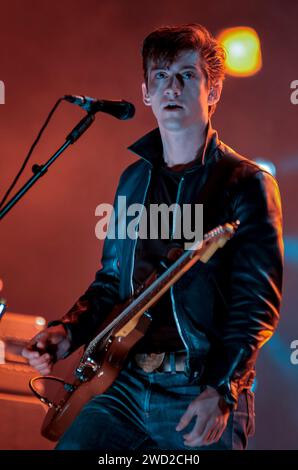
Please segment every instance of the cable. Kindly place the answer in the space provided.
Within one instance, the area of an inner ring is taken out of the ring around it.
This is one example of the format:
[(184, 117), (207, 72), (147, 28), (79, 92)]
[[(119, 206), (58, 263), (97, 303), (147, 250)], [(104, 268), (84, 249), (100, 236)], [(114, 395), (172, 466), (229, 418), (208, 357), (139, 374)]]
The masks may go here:
[(13, 181), (11, 185), (8, 189), (0, 203), (0, 208), (2, 207), (12, 190), (15, 186), (26, 166), (35, 147), (40, 139), (44, 131), (53, 115), (61, 101), (64, 99), (60, 98), (56, 103), (50, 112), (44, 124), (39, 132), (28, 153), (23, 163), (21, 168)]

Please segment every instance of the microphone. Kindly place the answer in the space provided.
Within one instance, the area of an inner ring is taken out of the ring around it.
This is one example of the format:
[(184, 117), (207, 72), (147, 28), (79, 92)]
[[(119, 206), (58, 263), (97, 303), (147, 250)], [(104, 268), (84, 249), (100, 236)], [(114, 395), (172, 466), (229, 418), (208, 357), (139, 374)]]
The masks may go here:
[(118, 119), (123, 120), (129, 119), (133, 117), (135, 113), (135, 108), (133, 104), (123, 100), (100, 100), (86, 96), (76, 95), (64, 95), (63, 99), (69, 102), (79, 106), (89, 113), (103, 112), (112, 115)]

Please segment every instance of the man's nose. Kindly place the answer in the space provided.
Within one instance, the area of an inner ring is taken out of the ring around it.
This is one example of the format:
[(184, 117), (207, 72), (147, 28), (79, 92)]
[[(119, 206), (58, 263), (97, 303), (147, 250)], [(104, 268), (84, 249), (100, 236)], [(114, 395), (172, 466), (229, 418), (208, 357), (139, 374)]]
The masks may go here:
[(165, 94), (168, 96), (180, 96), (183, 88), (183, 82), (179, 77), (175, 75), (170, 78), (168, 82), (165, 90)]

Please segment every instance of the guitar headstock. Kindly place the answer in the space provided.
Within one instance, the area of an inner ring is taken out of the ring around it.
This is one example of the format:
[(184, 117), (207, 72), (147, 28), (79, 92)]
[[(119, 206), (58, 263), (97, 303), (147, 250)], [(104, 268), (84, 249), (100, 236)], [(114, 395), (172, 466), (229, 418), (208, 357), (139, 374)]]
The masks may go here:
[(204, 245), (209, 243), (211, 241), (216, 244), (218, 245), (218, 247), (222, 248), (225, 244), (234, 234), (238, 228), (240, 224), (240, 223), (239, 219), (237, 221), (229, 223), (225, 223), (224, 225), (220, 225), (215, 228), (204, 235)]

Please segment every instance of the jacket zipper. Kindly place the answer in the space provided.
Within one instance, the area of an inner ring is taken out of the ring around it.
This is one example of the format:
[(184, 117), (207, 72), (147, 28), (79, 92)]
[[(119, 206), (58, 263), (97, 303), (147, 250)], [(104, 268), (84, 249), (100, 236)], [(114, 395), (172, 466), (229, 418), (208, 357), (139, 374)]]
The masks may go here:
[[(173, 312), (178, 332), (181, 338), (187, 352), (187, 363), (189, 360), (189, 349), (184, 337), (183, 336), (181, 328), (178, 319), (175, 302), (174, 295), (174, 287), (173, 285), (170, 289), (170, 293)], [(181, 192), (182, 184), (184, 181), (184, 177), (182, 177), (179, 183), (178, 187), (176, 200), (176, 204), (173, 217), (173, 224), (171, 238), (172, 239), (175, 232), (176, 224), (176, 219), (177, 205), (179, 201)]]
[[(131, 291), (131, 295), (134, 295), (133, 278), (134, 265), (135, 257), (135, 253), (137, 241), (138, 237), (135, 238), (132, 256), (131, 272), (130, 281)], [(145, 199), (147, 194), (148, 188), (150, 183), (152, 170), (150, 168), (149, 171), (148, 180), (143, 199), (142, 208), (139, 219), (137, 228), (138, 227), (139, 229), (139, 225), (143, 211), (144, 207)]]

